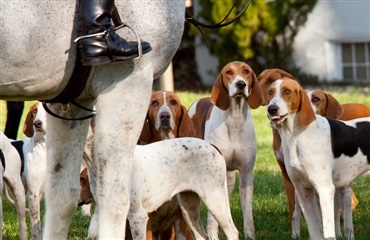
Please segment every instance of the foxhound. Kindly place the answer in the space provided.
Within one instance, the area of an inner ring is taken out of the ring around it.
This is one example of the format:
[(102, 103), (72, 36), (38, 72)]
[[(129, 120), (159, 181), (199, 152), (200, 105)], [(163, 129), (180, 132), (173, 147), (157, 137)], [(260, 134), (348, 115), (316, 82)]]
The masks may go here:
[(31, 106), (26, 116), (23, 128), (23, 133), (28, 137), (22, 140), (12, 142), (13, 146), (18, 150), (22, 160), (24, 160), (24, 167), (22, 173), (23, 184), (26, 191), (28, 206), (30, 214), (32, 239), (41, 239), (42, 232), (41, 229), (40, 214), (41, 216), (40, 205), (41, 199), (43, 195), (46, 175), (47, 153), (46, 148), (46, 112), (43, 107), (41, 102), (37, 102)]
[(141, 143), (151, 143), (162, 140), (166, 139), (182, 137), (192, 137), (196, 134), (191, 120), (188, 114), (186, 107), (182, 105), (180, 100), (178, 96), (174, 93), (169, 91), (157, 91), (152, 93), (149, 106), (147, 113), (146, 119), (139, 139)]
[[(337, 118), (341, 120), (349, 120), (366, 116), (370, 116), (370, 113), (366, 106), (356, 103), (340, 104), (333, 96), (329, 95), (323, 96), (325, 94), (320, 94), (321, 91), (317, 91), (311, 96), (311, 105), (315, 108), (316, 114), (332, 118)], [(292, 237), (300, 237), (300, 225), (301, 213), (299, 208), (298, 210), (299, 205), (295, 201), (295, 190), (286, 171), (283, 154), (281, 148), (281, 139), (277, 129), (272, 129), (273, 135), (273, 148), (275, 156), (282, 172), (284, 185), (288, 199), (290, 220), (292, 225)], [(279, 69), (275, 68), (273, 69), (266, 69), (259, 75), (257, 79), (262, 89), (264, 100), (263, 106), (268, 104), (268, 89), (273, 82), (284, 77), (295, 79), (291, 74)], [(358, 201), (353, 191), (352, 198), (352, 209), (354, 209)], [(340, 224), (339, 217), (339, 206), (338, 206), (335, 213), (336, 218), (336, 226)], [(336, 227), (336, 230), (340, 237), (340, 228)], [(348, 220), (347, 220), (345, 224), (353, 222)]]
[[(191, 105), (188, 111), (191, 118), (198, 137), (203, 139), (219, 148), (226, 161), (228, 180), (228, 186), (229, 196), (231, 195), (235, 181), (235, 170), (240, 171), (240, 199), (242, 207), (244, 224), (243, 228), (245, 236), (251, 238), (255, 237), (252, 209), (253, 187), (253, 170), (256, 157), (256, 142), (255, 131), (253, 121), (249, 107), (253, 109), (258, 108), (263, 101), (261, 90), (257, 81), (255, 74), (250, 66), (242, 62), (229, 62), (222, 70), (212, 88), (212, 94), (210, 98), (203, 98), (198, 100)], [(217, 237), (217, 223), (210, 214), (208, 217), (207, 232), (211, 238)]]
[[(276, 129), (272, 129), (273, 139), (273, 149), (275, 157), (280, 167), (283, 178), (283, 184), (286, 192), (289, 208), (289, 215), (291, 224), (293, 229), (297, 227), (292, 224), (294, 223), (293, 219), (293, 215), (295, 211), (295, 190), (293, 185), (287, 173), (284, 161), (284, 157), (281, 148), (281, 139), (279, 134)], [(270, 69), (266, 69), (256, 78), (262, 90), (262, 95), (264, 96), (264, 100), (262, 104), (264, 106), (268, 104), (268, 89), (273, 82), (284, 77), (289, 77), (287, 78), (295, 79), (291, 74), (283, 70), (275, 68)], [(299, 233), (293, 233), (293, 235), (299, 235)], [(300, 220), (297, 220), (299, 223), (300, 225)]]
[[(267, 113), (271, 126), (277, 130), (282, 140), (282, 147), (287, 173), (295, 188), (298, 199), (306, 219), (311, 239), (335, 239), (334, 208), (334, 200), (335, 188), (345, 188), (349, 189), (349, 185), (354, 179), (370, 169), (369, 161), (370, 155), (370, 144), (368, 140), (370, 132), (370, 117), (356, 119), (345, 122), (327, 118), (315, 114), (307, 94), (296, 81), (288, 78), (283, 78), (272, 83), (268, 91), (269, 101)], [(345, 232), (345, 236), (353, 239), (353, 232)], [(350, 190), (345, 192), (350, 195)], [(346, 199), (351, 199), (348, 194)]]
[[(370, 109), (364, 105), (359, 103), (353, 103), (341, 104), (329, 93), (319, 90), (315, 90), (307, 92), (308, 95), (315, 113), (326, 117), (345, 121), (355, 119), (355, 118), (370, 117)], [(345, 234), (348, 239), (351, 238), (351, 234), (353, 233), (353, 226), (352, 213), (356, 208), (358, 204), (358, 200), (352, 188), (349, 189), (345, 187), (336, 190), (335, 199), (335, 211), (336, 236), (341, 238), (342, 234), (341, 233), (339, 208), (343, 210), (343, 218)], [(351, 196), (351, 199), (347, 199), (345, 198)], [(351, 190), (351, 193), (346, 192)]]
[(366, 105), (358, 103), (351, 103), (341, 104), (329, 93), (324, 92), (320, 90), (315, 90), (313, 91), (309, 91), (308, 94), (315, 112), (320, 115), (328, 117), (345, 121), (347, 120), (351, 120), (355, 118), (370, 117), (370, 109)]
[[(156, 91), (152, 93), (145, 121), (139, 140), (140, 144), (146, 144), (168, 139), (183, 137), (195, 137), (195, 130), (186, 108), (181, 102), (179, 98), (174, 92), (168, 91)], [(154, 212), (150, 213), (149, 218), (148, 225), (147, 240), (150, 234), (156, 239), (185, 239), (189, 240), (193, 239), (190, 229), (187, 226), (178, 203), (177, 197), (176, 196), (159, 208)]]
[[(147, 144), (167, 139), (183, 137), (191, 137), (195, 136), (195, 131), (192, 122), (189, 117), (186, 107), (183, 106), (179, 98), (174, 92), (168, 91), (157, 91), (152, 93), (145, 121), (139, 140), (139, 144)], [(152, 239), (151, 235), (156, 239), (185, 239), (189, 240), (193, 239), (191, 232), (186, 223), (182, 215), (176, 195), (170, 201), (165, 203), (154, 212), (150, 213), (149, 217), (148, 226), (147, 239)], [(97, 236), (94, 225), (98, 225), (92, 221), (89, 230), (89, 237)], [(90, 174), (90, 168), (88, 173), (81, 173), (80, 182), (81, 186), (85, 184), (85, 175)], [(86, 202), (79, 198), (79, 205), (85, 206)], [(87, 199), (89, 203), (92, 199)], [(94, 215), (92, 219), (97, 219)], [(99, 208), (96, 204), (95, 209)]]
[[(206, 239), (207, 237), (200, 223), (200, 204), (202, 200), (211, 213), (216, 218), (228, 239), (238, 239), (238, 232), (232, 220), (227, 192), (226, 173), (225, 160), (217, 149), (207, 142), (200, 139), (186, 137), (159, 141), (151, 144), (143, 145), (137, 145), (134, 153), (134, 157), (132, 165), (131, 186), (130, 208), (128, 216), (133, 239), (145, 239), (148, 214), (154, 212), (166, 202), (170, 200), (176, 195), (184, 218), (189, 227), (194, 234), (195, 239)], [(85, 202), (89, 202), (93, 199), (88, 188), (87, 174), (84, 174), (81, 182), (80, 201)]]

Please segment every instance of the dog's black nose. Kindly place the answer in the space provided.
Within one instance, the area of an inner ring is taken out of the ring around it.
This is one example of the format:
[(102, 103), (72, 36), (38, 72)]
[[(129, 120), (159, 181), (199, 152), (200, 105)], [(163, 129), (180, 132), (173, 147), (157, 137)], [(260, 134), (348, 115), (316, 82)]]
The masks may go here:
[(159, 117), (160, 117), (161, 120), (167, 120), (171, 118), (171, 114), (169, 112), (165, 111), (161, 113)]
[(243, 89), (246, 87), (246, 83), (245, 82), (240, 80), (241, 81), (237, 81), (236, 83), (236, 86), (237, 88), (242, 90)]
[(267, 110), (269, 114), (276, 114), (279, 108), (277, 105), (273, 104), (274, 105), (269, 105)]
[(34, 123), (34, 127), (37, 128), (41, 128), (42, 126), (42, 121), (38, 120), (37, 119)]
[(163, 127), (168, 127), (170, 126), (170, 122), (171, 116), (170, 112), (166, 111), (165, 111), (159, 114), (161, 115), (159, 115), (160, 121), (160, 126)]

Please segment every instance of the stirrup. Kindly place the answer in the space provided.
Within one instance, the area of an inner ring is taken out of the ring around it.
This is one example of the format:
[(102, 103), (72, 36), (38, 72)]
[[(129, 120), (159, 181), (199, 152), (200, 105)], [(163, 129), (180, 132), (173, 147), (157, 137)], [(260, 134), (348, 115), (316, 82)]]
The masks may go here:
[[(142, 51), (142, 46), (140, 38), (138, 34), (133, 28), (128, 25), (124, 23), (122, 23), (122, 24), (116, 27), (114, 27), (114, 31), (121, 29), (126, 27), (133, 31), (137, 39), (138, 47), (138, 55), (135, 59), (134, 57), (133, 60), (142, 58), (143, 53), (142, 55), (143, 49)], [(93, 34), (90, 34), (78, 37), (75, 40), (74, 38), (74, 42), (77, 42), (82, 39), (94, 37), (99, 36), (107, 36), (109, 33), (108, 29), (102, 32)]]

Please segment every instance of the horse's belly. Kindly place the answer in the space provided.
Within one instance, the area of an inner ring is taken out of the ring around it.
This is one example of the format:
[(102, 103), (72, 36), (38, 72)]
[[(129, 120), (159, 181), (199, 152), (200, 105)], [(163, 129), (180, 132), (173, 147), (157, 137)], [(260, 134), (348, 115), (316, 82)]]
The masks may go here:
[[(73, 71), (76, 53), (76, 44), (72, 41), (77, 37), (78, 29), (78, 13), (76, 9), (76, 1), (51, 1), (1, 1), (1, 26), (0, 30), (2, 35), (0, 39), (1, 62), (0, 81), (0, 99), (13, 100), (44, 100), (53, 98), (64, 89)], [(183, 31), (184, 19), (185, 1), (162, 0), (158, 1), (145, 1), (127, 0), (123, 2), (116, 1), (117, 8), (123, 21), (134, 28), (142, 40), (147, 41), (151, 44), (153, 51), (143, 57), (143, 61), (131, 61), (107, 66), (97, 67), (93, 78), (89, 79), (86, 87), (93, 92), (85, 91), (83, 95), (89, 94), (95, 96), (99, 95), (101, 91), (105, 91), (109, 85), (113, 85), (128, 78), (132, 72), (139, 71), (148, 64), (152, 64), (154, 77), (160, 76), (172, 59), (179, 45)], [(118, 34), (130, 41), (136, 41), (134, 34), (127, 29), (121, 29)], [(151, 84), (153, 78), (144, 80)], [(140, 87), (139, 83), (136, 87)]]
[(2, 11), (1, 18), (1, 32), (2, 36), (0, 42), (1, 59), (0, 84), (0, 99), (17, 99), (22, 100), (45, 99), (53, 97), (59, 93), (66, 84), (65, 80), (69, 78), (72, 72), (75, 59), (75, 44), (70, 40), (77, 35), (77, 30), (73, 28), (73, 24), (76, 5), (75, 1), (1, 1), (1, 7)]

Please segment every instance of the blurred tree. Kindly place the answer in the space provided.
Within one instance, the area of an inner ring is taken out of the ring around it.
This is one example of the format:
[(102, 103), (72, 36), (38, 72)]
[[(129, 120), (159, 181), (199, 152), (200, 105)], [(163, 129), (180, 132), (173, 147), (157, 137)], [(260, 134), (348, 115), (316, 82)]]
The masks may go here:
[[(202, 84), (200, 77), (198, 74), (195, 59), (195, 51), (194, 38), (196, 33), (194, 29), (193, 30), (188, 22), (184, 22), (184, 31), (180, 45), (173, 59), (174, 79), (174, 85), (176, 90), (181, 90), (202, 91), (208, 88)], [(187, 11), (190, 12), (193, 10), (189, 8)]]
[[(293, 41), (300, 27), (306, 22), (308, 14), (311, 12), (318, 0), (256, 0), (251, 2), (249, 7), (245, 13), (236, 21), (229, 26), (217, 29), (203, 29), (210, 47), (210, 52), (218, 57), (220, 64), (220, 68), (230, 61), (238, 60), (248, 62), (257, 74), (265, 69), (274, 67), (284, 69), (293, 73), (298, 71), (291, 65), (292, 49)], [(234, 0), (196, 0), (201, 7), (201, 11), (198, 17), (205, 19), (210, 23), (216, 23), (223, 19), (233, 5)], [(237, 15), (244, 7), (248, 0), (237, 0), (236, 6), (226, 21)]]

